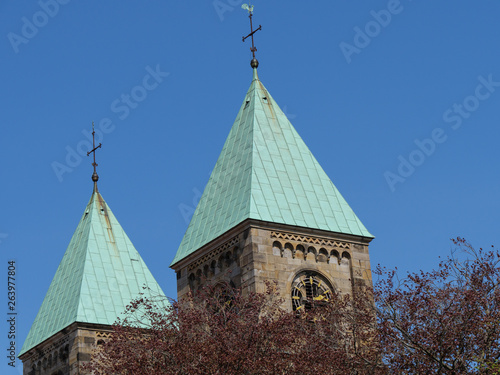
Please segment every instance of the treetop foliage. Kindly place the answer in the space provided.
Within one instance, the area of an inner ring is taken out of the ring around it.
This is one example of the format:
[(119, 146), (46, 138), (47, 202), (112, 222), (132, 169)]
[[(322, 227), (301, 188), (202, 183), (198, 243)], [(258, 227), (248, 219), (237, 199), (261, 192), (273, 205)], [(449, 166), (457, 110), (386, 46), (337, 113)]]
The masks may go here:
[(278, 297), (275, 284), (267, 283), (266, 293), (245, 295), (227, 285), (208, 286), (178, 302), (163, 304), (159, 301), (137, 299), (127, 309), (127, 318), (115, 325), (110, 339), (99, 347), (86, 369), (96, 374), (138, 375), (147, 374), (333, 374), (499, 374), (500, 338), (500, 255), (497, 249), (476, 250), (463, 238), (453, 240), (456, 250), (451, 256), (441, 261), (436, 269), (409, 274), (400, 280), (396, 271), (377, 267), (378, 280), (373, 289), (356, 287), (351, 294), (334, 294), (329, 301), (312, 302), (313, 308), (300, 313), (283, 310), (285, 301)]

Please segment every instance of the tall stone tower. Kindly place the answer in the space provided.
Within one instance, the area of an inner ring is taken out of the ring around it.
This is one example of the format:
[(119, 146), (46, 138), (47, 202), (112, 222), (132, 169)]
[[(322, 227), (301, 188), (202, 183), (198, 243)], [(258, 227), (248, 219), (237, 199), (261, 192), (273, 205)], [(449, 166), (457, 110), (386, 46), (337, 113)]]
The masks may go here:
[[(93, 349), (105, 340), (111, 330), (111, 326), (124, 311), (127, 305), (142, 292), (146, 296), (156, 296), (164, 294), (137, 251), (97, 189), (97, 174), (94, 169), (94, 191), (58, 268), (39, 311), (20, 352), (19, 357), (23, 362), (23, 375), (75, 375), (81, 373), (81, 365), (89, 360)], [(145, 285), (150, 289), (142, 289)]]
[(371, 277), (368, 244), (373, 238), (338, 191), (258, 77), (258, 61), (252, 59), (253, 79), (230, 132), (171, 266), (177, 273), (178, 298), (201, 287), (206, 283), (216, 284), (224, 281), (245, 291), (264, 292), (266, 281), (276, 281), (289, 310), (309, 309), (316, 301), (327, 299), (333, 292), (352, 293), (359, 285), (371, 285)]

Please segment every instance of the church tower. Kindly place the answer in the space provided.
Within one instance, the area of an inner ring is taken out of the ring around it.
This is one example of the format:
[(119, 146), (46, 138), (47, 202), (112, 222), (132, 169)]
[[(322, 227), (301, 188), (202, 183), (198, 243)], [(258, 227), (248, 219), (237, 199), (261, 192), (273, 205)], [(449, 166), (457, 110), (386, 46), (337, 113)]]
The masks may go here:
[(39, 311), (20, 352), (19, 357), (23, 363), (23, 375), (75, 375), (81, 373), (81, 365), (90, 360), (91, 352), (108, 337), (112, 325), (122, 314), (129, 303), (142, 294), (153, 297), (164, 294), (132, 243), (97, 189), (98, 177), (95, 168), (95, 150), (101, 146), (94, 146), (94, 173), (92, 177), (94, 184), (94, 190), (53, 279)]
[[(177, 272), (178, 298), (209, 283), (214, 284), (224, 281), (247, 292), (264, 292), (266, 281), (277, 281), (281, 295), (286, 300), (286, 308), (290, 310), (308, 309), (317, 301), (327, 298), (333, 293), (353, 293), (358, 286), (372, 285), (368, 246), (373, 237), (366, 229), (321, 167), (283, 112), (260, 80), (257, 72), (258, 64), (253, 43), (254, 30), (251, 25), (253, 79), (218, 159), (171, 266)], [(252, 21), (252, 9), (248, 10)]]

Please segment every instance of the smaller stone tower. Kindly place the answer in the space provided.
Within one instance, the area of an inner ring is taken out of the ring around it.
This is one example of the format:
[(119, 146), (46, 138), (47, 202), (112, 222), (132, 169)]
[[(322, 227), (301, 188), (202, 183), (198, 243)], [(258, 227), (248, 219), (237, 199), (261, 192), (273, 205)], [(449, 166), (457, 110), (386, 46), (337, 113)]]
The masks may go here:
[(97, 189), (98, 176), (95, 170), (96, 163), (94, 158), (94, 191), (58, 268), (39, 311), (20, 352), (19, 357), (23, 363), (23, 375), (76, 375), (81, 373), (81, 365), (89, 360), (94, 348), (105, 340), (111, 330), (111, 326), (124, 311), (127, 305), (141, 293), (152, 297), (164, 294), (135, 248)]

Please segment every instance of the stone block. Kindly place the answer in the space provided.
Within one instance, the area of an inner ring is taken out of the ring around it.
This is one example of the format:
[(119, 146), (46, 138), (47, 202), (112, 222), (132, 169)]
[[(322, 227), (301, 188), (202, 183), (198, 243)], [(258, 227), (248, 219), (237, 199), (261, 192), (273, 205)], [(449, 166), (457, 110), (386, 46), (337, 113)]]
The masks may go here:
[(87, 353), (79, 352), (77, 355), (77, 360), (80, 361), (90, 361), (91, 357), (91, 354)]

